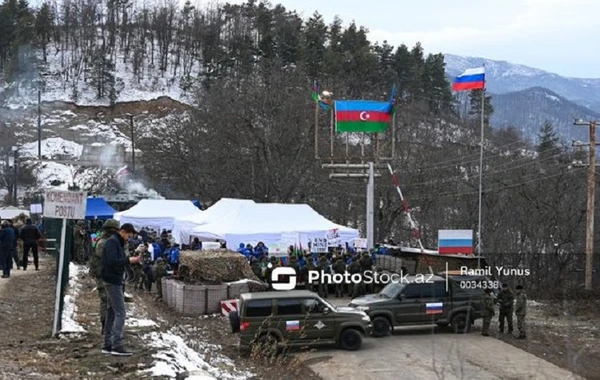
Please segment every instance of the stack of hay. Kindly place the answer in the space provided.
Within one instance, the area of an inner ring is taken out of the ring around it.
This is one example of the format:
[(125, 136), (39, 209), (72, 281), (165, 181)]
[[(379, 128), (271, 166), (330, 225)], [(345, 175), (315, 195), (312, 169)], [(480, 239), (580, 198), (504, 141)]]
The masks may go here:
[(219, 283), (236, 281), (246, 279), (258, 281), (251, 269), (246, 258), (238, 253), (233, 251), (211, 250), (207, 251), (182, 251), (180, 257), (179, 277), (186, 283), (191, 284), (206, 283)]

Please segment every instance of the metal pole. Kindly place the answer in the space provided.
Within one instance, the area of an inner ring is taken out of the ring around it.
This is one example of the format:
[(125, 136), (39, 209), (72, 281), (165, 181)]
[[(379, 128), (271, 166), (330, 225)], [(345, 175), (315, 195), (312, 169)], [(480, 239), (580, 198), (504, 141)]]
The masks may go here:
[(478, 268), (481, 268), (482, 242), (482, 232), (481, 234), (482, 226), (482, 188), (483, 180), (482, 182), (483, 168), (484, 139), (484, 121), (485, 99), (485, 91), (483, 88), (481, 91), (481, 132), (480, 151), (479, 174), (479, 193), (478, 216)]
[(589, 164), (588, 177), (587, 200), (586, 227), (586, 248), (585, 288), (587, 290), (592, 290), (593, 264), (594, 232), (594, 224), (595, 192), (595, 183), (596, 139), (596, 122), (594, 121), (589, 124), (589, 138), (590, 142), (589, 153)]
[(42, 159), (41, 146), (41, 94), (41, 90), (38, 90), (38, 117), (37, 121), (38, 133), (38, 158), (41, 162)]
[(18, 175), (17, 161), (18, 155), (18, 151), (15, 149), (13, 152), (14, 156), (13, 169), (13, 203), (15, 207), (18, 207), (18, 185), (17, 181)]
[(374, 245), (374, 182), (375, 184), (374, 175), (374, 166), (373, 162), (369, 162), (369, 178), (367, 186), (367, 213), (366, 217), (367, 239), (367, 249), (373, 249)]
[(395, 157), (395, 142), (396, 122), (396, 118), (395, 111), (392, 115), (392, 149), (391, 158), (394, 159)]
[(61, 326), (61, 322), (62, 314), (60, 309), (63, 279), (64, 273), (65, 251), (66, 228), (67, 224), (67, 219), (63, 219), (63, 222), (61, 232), (61, 238), (60, 242), (58, 275), (57, 278), (56, 286), (55, 307), (54, 320), (52, 332), (52, 336), (56, 336), (60, 330)]
[(317, 101), (315, 101), (315, 116), (314, 114), (315, 120), (315, 137), (314, 135), (315, 141), (315, 159), (317, 160), (319, 159), (318, 148), (318, 137), (319, 117), (319, 105)]
[(135, 139), (134, 132), (133, 115), (130, 115), (130, 121), (131, 135), (132, 155), (132, 172), (135, 173)]
[(335, 112), (334, 108), (335, 106), (335, 102), (332, 108), (330, 119), (330, 151), (331, 163), (333, 163), (334, 151), (334, 116)]

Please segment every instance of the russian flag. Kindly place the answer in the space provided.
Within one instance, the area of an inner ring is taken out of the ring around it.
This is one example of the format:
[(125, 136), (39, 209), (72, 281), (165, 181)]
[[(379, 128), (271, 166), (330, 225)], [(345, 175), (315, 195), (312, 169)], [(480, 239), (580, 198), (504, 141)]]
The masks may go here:
[(456, 77), (452, 87), (452, 91), (462, 91), (484, 89), (485, 87), (485, 70), (484, 66), (479, 68), (473, 68), (465, 70), (460, 76)]
[(299, 321), (286, 321), (286, 330), (289, 331), (296, 331), (300, 330), (300, 325)]
[(439, 314), (443, 313), (443, 302), (439, 302), (437, 303), (427, 303), (426, 306), (426, 314), (430, 315), (433, 314)]
[(473, 254), (473, 230), (438, 230), (438, 254)]

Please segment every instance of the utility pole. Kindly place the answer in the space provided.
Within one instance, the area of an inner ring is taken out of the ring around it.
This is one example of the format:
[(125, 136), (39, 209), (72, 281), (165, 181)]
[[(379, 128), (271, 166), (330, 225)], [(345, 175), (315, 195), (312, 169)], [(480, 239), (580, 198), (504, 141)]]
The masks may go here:
[(586, 241), (585, 252), (586, 256), (585, 279), (585, 289), (591, 291), (593, 288), (593, 265), (594, 243), (594, 223), (595, 193), (595, 175), (596, 153), (596, 121), (585, 122), (582, 120), (576, 120), (574, 123), (575, 126), (589, 126), (589, 144), (580, 144), (583, 145), (589, 145), (589, 154), (587, 186), (587, 201), (586, 224)]
[(133, 115), (131, 114), (127, 114), (128, 117), (129, 115), (130, 123), (131, 145), (132, 151), (132, 172), (135, 173), (135, 141), (134, 128)]
[(38, 90), (38, 115), (37, 122), (38, 142), (38, 158), (41, 162), (42, 159), (41, 144), (41, 95), (41, 90)]
[[(375, 173), (375, 165), (372, 161), (366, 164), (323, 164), (321, 168), (357, 170), (353, 172), (341, 173), (331, 173), (328, 178), (364, 178), (368, 179), (367, 188), (366, 226), (367, 234), (367, 249), (374, 249), (374, 205), (375, 183), (375, 177), (381, 177), (381, 174)], [(366, 168), (367, 172), (363, 172)]]

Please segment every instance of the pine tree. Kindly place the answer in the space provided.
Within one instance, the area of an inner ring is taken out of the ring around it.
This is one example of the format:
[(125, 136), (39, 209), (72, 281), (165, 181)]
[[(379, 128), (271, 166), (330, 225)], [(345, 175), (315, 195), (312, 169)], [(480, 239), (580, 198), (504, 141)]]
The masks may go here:
[(553, 124), (549, 121), (546, 121), (542, 126), (538, 135), (539, 141), (537, 148), (537, 152), (543, 155), (555, 150), (557, 148), (559, 140)]
[(484, 92), (484, 103), (485, 101), (484, 110), (484, 126), (489, 127), (490, 118), (494, 111), (493, 107), (491, 103), (491, 96), (487, 95), (487, 91), (485, 90), (474, 90), (469, 93), (469, 101), (470, 107), (469, 112), (469, 116), (471, 119), (480, 120), (481, 116), (482, 100), (482, 91)]
[(96, 90), (97, 98), (102, 99), (108, 96), (112, 106), (116, 101), (118, 93), (116, 86), (116, 79), (114, 75), (114, 64), (111, 60), (106, 46), (103, 46), (96, 49), (92, 60), (90, 76), (90, 85), (94, 86)]
[(327, 38), (327, 33), (328, 29), (321, 15), (316, 11), (307, 21), (303, 34), (303, 38), (304, 60), (309, 78), (317, 78), (322, 74), (325, 61), (325, 53), (326, 49), (325, 45)]
[(50, 38), (52, 34), (53, 22), (54, 16), (52, 12), (52, 8), (48, 2), (44, 2), (37, 13), (35, 23), (35, 27), (37, 39), (38, 46), (42, 47), (43, 59), (44, 63), (48, 62), (47, 61), (47, 46), (50, 41)]

